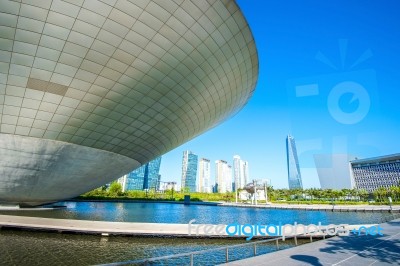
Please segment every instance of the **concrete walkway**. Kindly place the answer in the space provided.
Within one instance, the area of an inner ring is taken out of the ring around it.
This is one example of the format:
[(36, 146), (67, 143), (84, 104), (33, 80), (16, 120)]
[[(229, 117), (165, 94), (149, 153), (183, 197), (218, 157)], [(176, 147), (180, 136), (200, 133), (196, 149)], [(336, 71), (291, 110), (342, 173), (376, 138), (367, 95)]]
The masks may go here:
[(284, 266), (301, 265), (347, 265), (351, 266), (382, 265), (400, 265), (400, 218), (387, 223), (381, 224), (383, 236), (368, 236), (362, 235), (360, 236), (354, 235), (339, 237), (335, 237), (292, 248), (250, 258), (229, 263), (223, 265), (227, 266), (262, 265), (280, 265)]
[[(18, 228), (23, 229), (62, 232), (70, 232), (88, 234), (115, 235), (157, 236), (176, 237), (191, 237), (195, 238), (208, 237), (222, 238), (229, 237), (246, 238), (248, 236), (237, 234), (233, 236), (228, 236), (225, 230), (227, 225), (217, 225), (197, 224), (194, 219), (190, 226), (186, 224), (156, 223), (119, 222), (97, 221), (84, 220), (64, 219), (47, 218), (23, 216), (0, 215), (0, 227)], [(365, 224), (363, 225), (349, 225), (346, 227), (350, 230), (364, 226), (372, 226), (372, 224)], [(300, 238), (308, 238), (308, 236), (302, 236), (304, 230), (301, 227), (297, 232)], [(259, 235), (256, 233), (252, 238), (265, 238), (265, 235)], [(287, 235), (290, 235), (289, 229)]]
[(188, 224), (147, 223), (112, 222), (100, 221), (77, 220), (69, 219), (59, 219), (45, 218), (21, 216), (0, 215), (0, 227), (23, 228), (28, 229), (65, 232), (73, 232), (95, 234), (105, 234), (144, 235), (186, 236), (188, 233)]

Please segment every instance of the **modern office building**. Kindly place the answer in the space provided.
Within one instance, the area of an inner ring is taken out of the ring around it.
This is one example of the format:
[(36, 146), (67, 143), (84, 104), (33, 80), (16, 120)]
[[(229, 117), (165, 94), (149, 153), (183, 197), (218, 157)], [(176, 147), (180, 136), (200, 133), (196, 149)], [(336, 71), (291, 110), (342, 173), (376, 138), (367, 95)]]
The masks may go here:
[(292, 136), (288, 135), (286, 139), (287, 162), (289, 190), (290, 189), (303, 189), (298, 157), (297, 152), (295, 141), (295, 140)]
[(199, 162), (199, 166), (198, 191), (197, 189), (198, 192), (211, 193), (212, 191), (210, 179), (211, 173), (210, 164), (210, 160), (205, 158), (201, 158)]
[(215, 190), (219, 193), (233, 192), (232, 191), (232, 168), (226, 161), (222, 160), (217, 160), (216, 162), (215, 160), (216, 168), (216, 181)]
[(164, 191), (169, 190), (177, 191), (178, 190), (177, 183), (178, 182), (174, 182), (170, 181), (168, 182), (161, 182), (160, 185), (160, 190)]
[(196, 192), (197, 169), (198, 165), (198, 156), (190, 151), (183, 151), (182, 168), (181, 189), (184, 191), (188, 189), (189, 189), (190, 192)]
[(159, 173), (161, 162), (161, 157), (157, 157), (157, 158), (151, 161), (118, 179), (118, 182), (121, 183), (123, 191), (136, 190), (141, 190), (152, 189), (159, 190), (160, 184), (160, 179), (161, 177)]
[(241, 189), (245, 187), (249, 179), (249, 171), (248, 162), (241, 159), (239, 155), (235, 155), (233, 158), (233, 171), (234, 181), (232, 189), (235, 191), (238, 189)]
[(161, 156), (160, 156), (146, 164), (145, 175), (143, 188), (146, 189), (154, 189), (159, 190), (160, 187), (161, 175), (159, 174), (161, 162)]
[(368, 192), (372, 192), (381, 187), (388, 188), (392, 186), (400, 186), (400, 154), (393, 154), (384, 156), (362, 159), (353, 160), (350, 162), (351, 168), (351, 173), (354, 180), (355, 184), (358, 189), (364, 189), (368, 191)]
[(347, 154), (315, 154), (314, 157), (315, 166), (317, 171), (320, 183), (322, 189), (335, 189), (339, 190), (344, 189), (350, 189), (355, 188), (355, 184), (353, 178), (352, 178), (350, 161), (355, 159), (355, 157), (351, 155)]
[(236, 2), (232, 0), (199, 1), (195, 0), (131, 1), (121, 0), (105, 1), (91, 0), (69, 1), (50, 0), (42, 1), (16, 1), (1, 0), (0, 12), (0, 204), (36, 205), (71, 198), (98, 187), (126, 174), (223, 122), (242, 109), (254, 92), (258, 76), (258, 57), (252, 33)]
[(241, 188), (240, 182), (241, 178), (241, 168), (240, 166), (241, 160), (239, 155), (234, 155), (233, 160), (233, 181), (234, 179), (233, 191), (237, 191), (237, 189)]

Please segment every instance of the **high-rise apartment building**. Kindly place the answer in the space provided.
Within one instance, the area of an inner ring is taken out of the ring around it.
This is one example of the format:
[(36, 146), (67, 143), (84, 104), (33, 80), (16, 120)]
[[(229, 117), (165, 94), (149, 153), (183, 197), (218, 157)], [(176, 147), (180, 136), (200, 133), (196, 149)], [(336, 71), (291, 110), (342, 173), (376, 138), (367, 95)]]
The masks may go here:
[(243, 169), (243, 175), (241, 179), (241, 188), (243, 188), (250, 182), (249, 171), (249, 165), (248, 161), (242, 161), (241, 169)]
[(158, 190), (159, 188), (160, 177), (159, 173), (161, 162), (161, 157), (157, 157), (157, 158), (153, 160), (124, 176), (118, 179), (118, 181), (122, 186), (122, 191), (135, 190), (154, 189)]
[(212, 193), (211, 192), (210, 173), (210, 160), (205, 158), (201, 158), (199, 162), (199, 173), (198, 192)]
[(289, 189), (301, 189), (303, 188), (298, 158), (296, 147), (295, 140), (292, 136), (288, 135), (286, 141), (287, 160), (288, 176)]
[(232, 190), (233, 186), (232, 173), (232, 167), (229, 165), (228, 164), (226, 171), (226, 192), (230, 192), (234, 191)]
[(232, 168), (226, 161), (222, 160), (217, 160), (216, 162), (215, 160), (216, 166), (216, 188), (217, 192), (222, 193), (228, 192), (232, 192)]
[(233, 185), (232, 190), (235, 191), (238, 189), (244, 188), (247, 183), (249, 179), (249, 173), (248, 162), (241, 159), (239, 155), (236, 155), (232, 158), (234, 158), (233, 163), (233, 171), (234, 181)]
[(190, 192), (195, 192), (196, 190), (196, 181), (198, 162), (198, 156), (194, 154), (190, 151), (183, 151), (182, 169), (181, 190), (185, 191), (183, 190), (189, 189)]

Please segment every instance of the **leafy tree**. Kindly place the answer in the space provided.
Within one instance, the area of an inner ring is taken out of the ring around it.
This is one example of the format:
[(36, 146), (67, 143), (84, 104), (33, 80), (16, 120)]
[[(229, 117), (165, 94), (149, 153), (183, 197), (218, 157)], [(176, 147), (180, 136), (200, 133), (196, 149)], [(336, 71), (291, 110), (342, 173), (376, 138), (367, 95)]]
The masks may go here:
[(230, 202), (233, 201), (234, 197), (234, 194), (232, 193), (227, 192), (227, 194), (226, 192), (223, 196), (223, 198), (226, 202)]
[(108, 190), (109, 195), (114, 197), (123, 195), (122, 188), (121, 184), (115, 181), (113, 182), (112, 182), (109, 188), (109, 192)]
[(368, 191), (364, 189), (361, 189), (357, 191), (357, 192), (359, 196), (362, 201), (367, 201), (367, 199), (369, 195)]
[(381, 202), (383, 202), (386, 197), (388, 193), (387, 189), (384, 187), (379, 187), (379, 188), (375, 190), (373, 194), (374, 194), (376, 201)]
[(174, 199), (174, 193), (175, 191), (173, 186), (172, 188), (165, 191), (165, 194), (168, 195), (170, 199)]
[(190, 194), (190, 187), (184, 187), (182, 192), (186, 194)]
[(333, 200), (338, 200), (339, 198), (342, 194), (342, 192), (338, 190), (332, 190), (331, 193), (331, 197), (332, 195)]

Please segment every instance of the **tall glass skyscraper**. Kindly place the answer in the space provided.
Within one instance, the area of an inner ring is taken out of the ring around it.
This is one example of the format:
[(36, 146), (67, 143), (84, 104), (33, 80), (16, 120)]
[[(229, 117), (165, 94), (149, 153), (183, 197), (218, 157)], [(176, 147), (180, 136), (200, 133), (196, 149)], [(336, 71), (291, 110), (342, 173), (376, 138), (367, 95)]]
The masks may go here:
[(289, 189), (301, 189), (303, 188), (299, 164), (296, 147), (295, 141), (293, 137), (289, 135), (288, 134), (286, 141), (287, 158), (288, 176)]
[(161, 157), (159, 157), (155, 159), (146, 164), (147, 166), (145, 173), (144, 184), (144, 188), (152, 189), (155, 188), (159, 191), (160, 180), (161, 176), (159, 173), (161, 161)]
[(118, 180), (122, 185), (123, 191), (132, 190), (157, 189), (155, 190), (159, 190), (159, 185), (160, 177), (159, 173), (161, 161), (161, 156), (144, 165), (126, 175), (122, 177)]
[(194, 154), (190, 151), (184, 151), (183, 154), (182, 166), (182, 170), (181, 189), (182, 191), (188, 188), (190, 192), (196, 192), (196, 180), (197, 172), (198, 160), (198, 156)]

